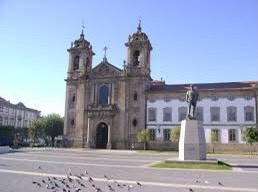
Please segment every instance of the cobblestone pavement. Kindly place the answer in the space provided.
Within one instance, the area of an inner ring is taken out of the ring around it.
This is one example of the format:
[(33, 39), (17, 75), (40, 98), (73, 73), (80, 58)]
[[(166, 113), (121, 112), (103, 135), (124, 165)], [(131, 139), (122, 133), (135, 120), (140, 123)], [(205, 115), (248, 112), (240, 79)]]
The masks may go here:
[(7, 192), (64, 191), (110, 192), (111, 191), (121, 192), (125, 191), (138, 192), (180, 192), (189, 191), (202, 192), (209, 191), (224, 192), (229, 191), (252, 192), (258, 192), (258, 160), (257, 156), (223, 155), (208, 155), (208, 158), (216, 158), (235, 165), (234, 171), (197, 170), (167, 169), (152, 168), (147, 165), (155, 162), (177, 157), (177, 153), (157, 153), (153, 152), (149, 153), (131, 151), (109, 150), (60, 149), (21, 149), (16, 152), (10, 153), (0, 154), (0, 192)]

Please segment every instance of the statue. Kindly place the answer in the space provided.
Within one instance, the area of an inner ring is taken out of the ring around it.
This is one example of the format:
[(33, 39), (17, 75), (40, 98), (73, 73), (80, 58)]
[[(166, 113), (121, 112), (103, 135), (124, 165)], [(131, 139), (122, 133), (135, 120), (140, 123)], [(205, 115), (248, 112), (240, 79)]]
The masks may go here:
[[(190, 119), (195, 119), (195, 110), (196, 106), (199, 96), (199, 95), (194, 88), (194, 86), (192, 85), (190, 85), (190, 90), (187, 91), (186, 96), (186, 101), (188, 104), (188, 111), (187, 118)], [(193, 108), (192, 111), (192, 116), (191, 113), (191, 107)]]

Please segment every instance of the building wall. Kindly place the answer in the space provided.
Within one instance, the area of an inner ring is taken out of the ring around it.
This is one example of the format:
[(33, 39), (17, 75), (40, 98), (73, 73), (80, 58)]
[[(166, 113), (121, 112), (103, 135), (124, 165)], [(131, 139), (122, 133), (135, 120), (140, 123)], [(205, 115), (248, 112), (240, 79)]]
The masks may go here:
[(0, 108), (0, 126), (13, 126), (17, 128), (18, 127), (27, 127), (32, 120), (37, 119), (40, 117), (40, 111), (32, 109), (25, 107), (22, 103), (14, 104), (10, 103), (10, 102), (5, 100), (2, 98), (1, 97)]
[[(197, 103), (197, 107), (203, 107), (203, 123), (205, 131), (206, 140), (209, 144), (211, 142), (210, 135), (211, 129), (219, 129), (219, 143), (229, 143), (229, 129), (236, 129), (236, 142), (241, 143), (243, 142), (241, 138), (241, 128), (245, 126), (251, 126), (256, 123), (255, 102), (255, 98), (247, 99), (243, 96), (244, 97), (237, 97), (231, 100), (225, 97), (220, 98), (215, 101), (210, 98), (204, 98)], [(156, 129), (156, 140), (160, 141), (164, 140), (163, 131), (165, 129), (170, 129), (181, 124), (178, 118), (178, 108), (183, 107), (187, 107), (187, 103), (182, 99), (181, 100), (175, 98), (167, 102), (164, 99), (165, 94), (159, 93), (161, 94), (153, 96), (153, 97), (147, 101), (147, 108), (156, 108), (156, 121), (152, 122), (148, 121), (148, 109), (147, 112), (147, 129)], [(234, 122), (229, 122), (227, 119), (227, 107), (232, 106), (237, 107), (237, 120)], [(254, 109), (254, 121), (245, 121), (244, 106), (252, 106)], [(220, 121), (216, 122), (212, 122), (211, 119), (210, 107), (220, 107)], [(163, 122), (163, 108), (167, 107), (172, 107), (172, 122)], [(156, 97), (158, 99), (152, 99)]]

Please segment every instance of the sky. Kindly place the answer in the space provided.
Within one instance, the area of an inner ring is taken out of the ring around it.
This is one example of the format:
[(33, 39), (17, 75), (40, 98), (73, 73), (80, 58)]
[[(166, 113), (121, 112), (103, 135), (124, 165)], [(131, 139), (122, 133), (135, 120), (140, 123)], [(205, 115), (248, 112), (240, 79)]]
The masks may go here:
[(116, 0), (11, 0), (0, 0), (0, 96), (13, 103), (23, 102), (27, 107), (39, 110), (45, 115), (52, 113), (57, 113), (63, 116), (65, 105), (65, 79), (67, 75), (68, 61), (68, 49), (72, 41), (79, 38), (83, 22), (85, 38), (91, 43), (96, 54), (93, 59), (93, 67), (101, 62), (104, 54), (103, 47), (108, 46), (107, 54), (108, 62), (122, 69), (123, 61), (126, 57), (126, 48), (124, 44), (128, 39), (128, 35), (135, 32), (140, 18), (143, 32), (147, 33), (153, 48), (151, 55), (151, 75), (154, 80), (164, 79), (168, 84), (225, 82), (239, 81), (258, 80), (258, 0), (252, 0), (132, 0), (128, 1)]

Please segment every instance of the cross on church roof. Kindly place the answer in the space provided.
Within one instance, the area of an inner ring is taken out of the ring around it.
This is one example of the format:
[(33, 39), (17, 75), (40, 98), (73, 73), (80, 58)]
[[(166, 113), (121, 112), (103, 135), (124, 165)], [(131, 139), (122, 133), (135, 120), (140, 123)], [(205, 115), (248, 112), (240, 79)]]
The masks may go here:
[(103, 61), (107, 61), (106, 52), (108, 48), (107, 47), (106, 45), (103, 49), (104, 53)]

